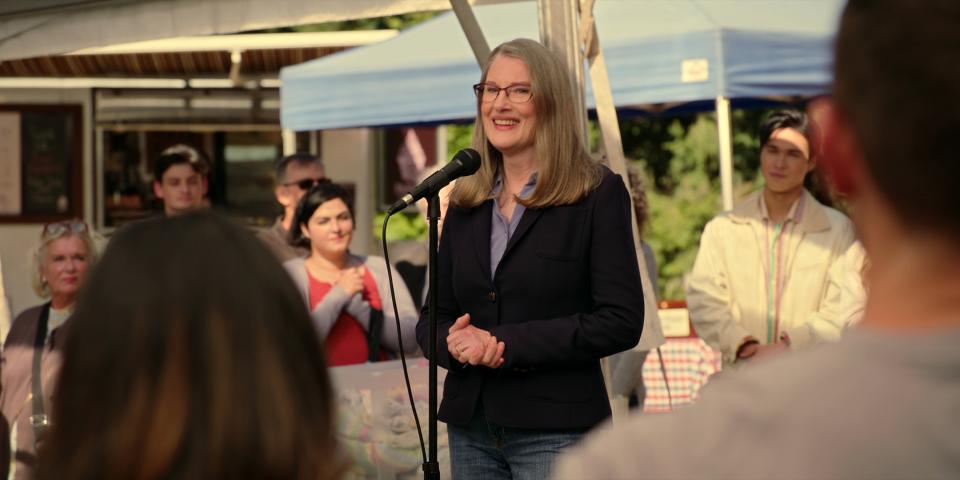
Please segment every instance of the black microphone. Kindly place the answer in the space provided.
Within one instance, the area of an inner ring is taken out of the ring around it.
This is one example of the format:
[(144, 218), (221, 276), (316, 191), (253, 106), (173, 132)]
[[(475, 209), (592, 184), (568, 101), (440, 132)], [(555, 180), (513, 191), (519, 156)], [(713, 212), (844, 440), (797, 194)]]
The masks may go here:
[(466, 148), (457, 152), (451, 161), (442, 168), (431, 175), (418, 185), (414, 189), (392, 205), (388, 211), (388, 215), (394, 214), (404, 209), (409, 205), (420, 199), (436, 193), (452, 181), (460, 177), (472, 175), (479, 169), (481, 161), (479, 153), (475, 150), (470, 148)]

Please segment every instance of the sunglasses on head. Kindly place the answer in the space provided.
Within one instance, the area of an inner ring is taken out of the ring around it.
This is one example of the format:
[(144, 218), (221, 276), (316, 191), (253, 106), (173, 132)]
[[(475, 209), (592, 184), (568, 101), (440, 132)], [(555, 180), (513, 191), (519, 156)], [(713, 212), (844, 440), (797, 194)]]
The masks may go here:
[(55, 237), (70, 233), (74, 233), (79, 234), (87, 232), (89, 229), (88, 225), (84, 222), (79, 220), (69, 220), (59, 222), (49, 223), (45, 225), (42, 234), (43, 237)]
[(293, 182), (287, 182), (282, 185), (289, 186), (293, 186), (295, 185), (302, 190), (307, 190), (311, 188), (316, 185), (323, 183), (330, 182), (330, 180), (326, 178), (320, 177), (322, 178), (308, 178)]

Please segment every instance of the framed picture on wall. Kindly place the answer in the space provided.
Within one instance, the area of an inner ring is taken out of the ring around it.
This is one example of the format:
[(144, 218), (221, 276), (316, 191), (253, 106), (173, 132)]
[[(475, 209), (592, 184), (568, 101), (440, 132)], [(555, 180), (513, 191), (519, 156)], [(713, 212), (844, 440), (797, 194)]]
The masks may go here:
[(81, 107), (77, 105), (0, 105), (0, 223), (40, 223), (82, 216), (82, 142)]
[(436, 164), (437, 160), (436, 144), (437, 140), (437, 127), (402, 127), (381, 129), (378, 150), (379, 185), (378, 189), (378, 208), (383, 211), (416, 186), (419, 177), (424, 170)]

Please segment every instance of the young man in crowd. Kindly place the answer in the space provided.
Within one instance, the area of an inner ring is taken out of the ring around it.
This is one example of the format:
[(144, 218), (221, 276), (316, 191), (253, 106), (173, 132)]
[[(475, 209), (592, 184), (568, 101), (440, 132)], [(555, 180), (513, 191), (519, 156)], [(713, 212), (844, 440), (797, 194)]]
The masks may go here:
[(761, 169), (764, 180), (764, 187), (728, 212), (721, 214), (706, 225), (695, 265), (689, 279), (687, 302), (691, 320), (699, 336), (721, 353), (725, 366), (792, 348), (801, 348), (819, 341), (838, 339), (843, 329), (838, 319), (824, 313), (830, 265), (845, 253), (854, 239), (853, 225), (843, 214), (818, 202), (804, 187), (805, 180), (816, 166), (817, 148), (815, 126), (803, 112), (786, 110), (773, 113), (761, 126)]
[(208, 191), (209, 185), (208, 180), (209, 166), (203, 157), (196, 150), (183, 144), (170, 147), (163, 151), (154, 164), (154, 172), (153, 189), (155, 196), (163, 203), (163, 212), (165, 216), (174, 216), (194, 210), (204, 208), (208, 205), (205, 197)]
[(960, 197), (957, 193), (956, 129), (960, 119), (960, 3), (955, 0), (850, 0), (843, 14), (836, 44), (834, 99), (821, 101), (814, 107), (823, 119), (825, 164), (838, 190), (849, 197), (857, 231), (872, 261), (868, 274), (870, 290), (862, 321), (839, 342), (776, 358), (717, 380), (693, 407), (668, 415), (639, 418), (594, 435), (559, 463), (558, 479), (605, 478), (960, 478), (960, 327)]
[(321, 181), (325, 180), (325, 173), (323, 163), (317, 156), (307, 153), (297, 153), (280, 158), (275, 165), (275, 187), (274, 192), (276, 200), (283, 208), (283, 215), (279, 217), (271, 228), (261, 231), (259, 236), (282, 262), (291, 259), (305, 256), (310, 253), (308, 248), (291, 245), (289, 241), (289, 232), (296, 208), (299, 201), (307, 190)]

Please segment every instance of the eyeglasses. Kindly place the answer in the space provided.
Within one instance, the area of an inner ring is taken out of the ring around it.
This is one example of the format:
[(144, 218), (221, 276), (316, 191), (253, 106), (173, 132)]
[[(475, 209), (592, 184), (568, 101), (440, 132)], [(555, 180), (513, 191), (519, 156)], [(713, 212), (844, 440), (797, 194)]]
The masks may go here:
[(513, 103), (524, 103), (529, 101), (533, 97), (530, 85), (512, 85), (502, 88), (489, 83), (480, 83), (473, 86), (476, 95), (482, 102), (487, 103), (495, 101), (501, 91), (506, 92), (506, 96), (509, 101)]
[(88, 232), (89, 228), (85, 222), (75, 219), (65, 221), (50, 223), (45, 225), (41, 236), (45, 238), (58, 237), (70, 233), (80, 234)]
[(322, 178), (308, 178), (292, 182), (283, 183), (284, 186), (293, 186), (295, 185), (302, 190), (306, 191), (318, 184), (330, 182), (331, 181), (327, 178), (320, 177)]

